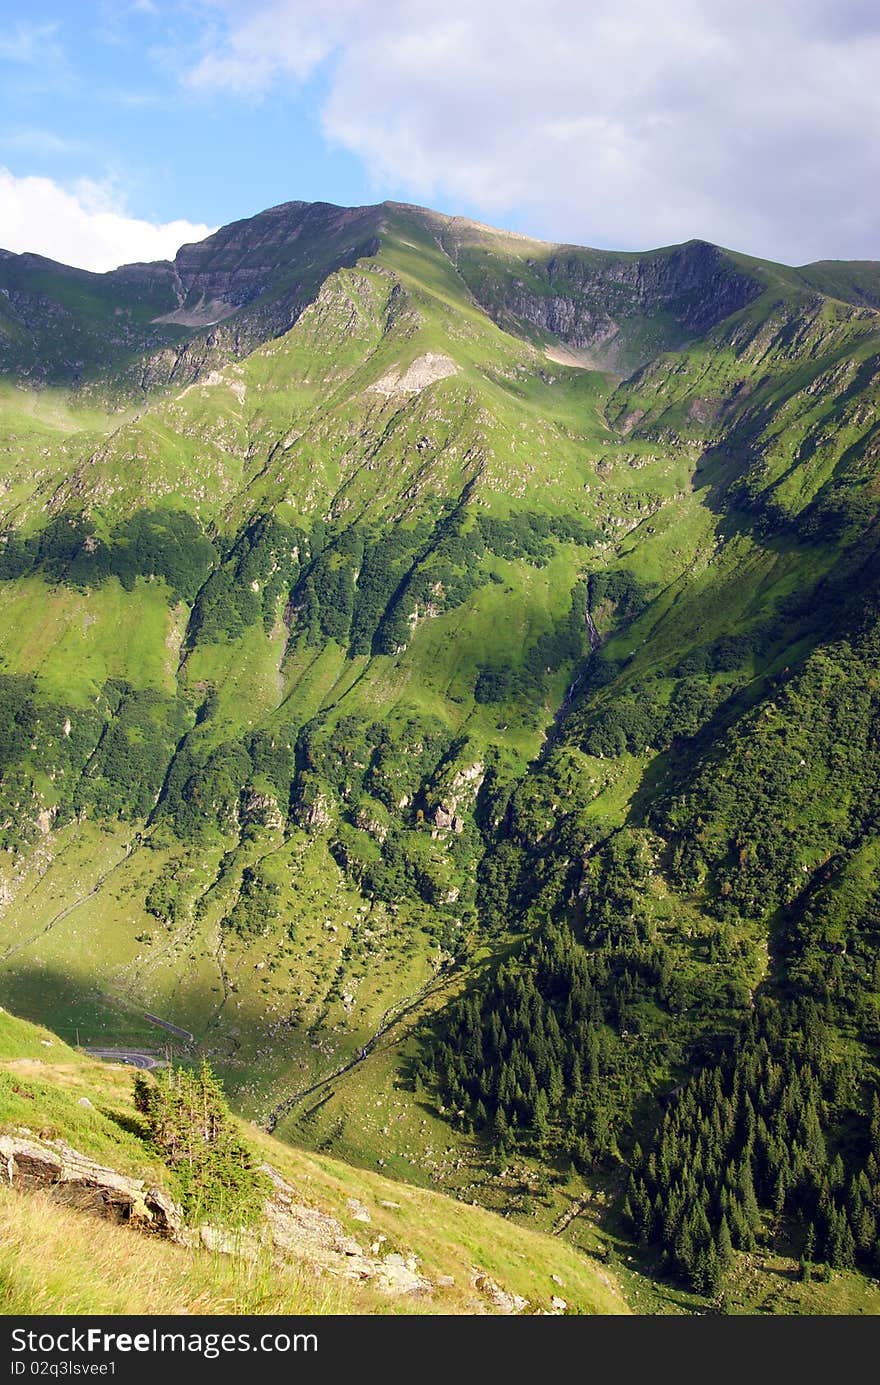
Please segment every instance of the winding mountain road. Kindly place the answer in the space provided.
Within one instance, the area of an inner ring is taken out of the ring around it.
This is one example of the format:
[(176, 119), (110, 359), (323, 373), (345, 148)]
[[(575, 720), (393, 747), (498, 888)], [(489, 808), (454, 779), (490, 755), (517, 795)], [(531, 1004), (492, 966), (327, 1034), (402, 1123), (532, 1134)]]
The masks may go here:
[(122, 1048), (103, 1048), (87, 1047), (83, 1051), (92, 1057), (133, 1066), (140, 1069), (149, 1070), (162, 1066), (165, 1060), (154, 1054), (142, 1051)]

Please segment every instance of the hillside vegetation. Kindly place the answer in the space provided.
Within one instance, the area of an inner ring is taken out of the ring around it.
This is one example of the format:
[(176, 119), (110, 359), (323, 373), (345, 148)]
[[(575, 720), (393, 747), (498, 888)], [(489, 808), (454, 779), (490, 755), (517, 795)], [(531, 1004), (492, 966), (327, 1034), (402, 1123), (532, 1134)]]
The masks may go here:
[(878, 746), (880, 265), (835, 263), (791, 269), (697, 242), (635, 255), (551, 246), (398, 203), (350, 210), (291, 202), (183, 249), (172, 263), (88, 276), (26, 255), (2, 258), (0, 430), (0, 999), (84, 1047), (208, 1056), (242, 1116), (323, 1158), (449, 1193), (620, 1259), (636, 1311), (715, 1306), (813, 1312), (874, 1304), (880, 1211), (878, 825), (874, 799)]

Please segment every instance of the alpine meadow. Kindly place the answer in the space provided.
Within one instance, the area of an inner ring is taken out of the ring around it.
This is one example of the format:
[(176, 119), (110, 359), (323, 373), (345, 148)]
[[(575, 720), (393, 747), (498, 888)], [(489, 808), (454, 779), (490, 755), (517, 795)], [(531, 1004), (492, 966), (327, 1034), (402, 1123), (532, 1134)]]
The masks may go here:
[[(96, 1230), (78, 1204), (37, 1219), (33, 1195), (3, 1191), (5, 1234), (38, 1248), (2, 1269), (8, 1311), (218, 1312), (217, 1303), (323, 1312), (880, 1313), (880, 528), (880, 263), (829, 261), (794, 269), (696, 241), (639, 254), (552, 245), (398, 202), (355, 208), (292, 201), (223, 228), (165, 261), (94, 273), (0, 250), (0, 1003), (0, 1141), (31, 1138), (161, 1185), (193, 1226), (208, 1214), (246, 1228), (294, 1189), (349, 1235), (371, 1236), (361, 1280), (310, 1276), (293, 1236), (287, 1280), (231, 1282), (242, 1271), (167, 1239), (157, 1283), (136, 1285), (137, 1234), (108, 1228), (97, 1300), (76, 1295), (90, 1255), (36, 1292), (37, 1262)], [(202, 1171), (181, 1141), (196, 1108), (214, 1112)], [(117, 1063), (130, 1057), (157, 1073), (137, 1077)]]

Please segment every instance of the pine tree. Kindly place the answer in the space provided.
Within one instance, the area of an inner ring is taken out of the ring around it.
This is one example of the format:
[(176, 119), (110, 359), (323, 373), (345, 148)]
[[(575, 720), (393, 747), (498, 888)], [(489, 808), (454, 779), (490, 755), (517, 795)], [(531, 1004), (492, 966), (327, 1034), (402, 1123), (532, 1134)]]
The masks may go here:
[(558, 1062), (554, 1061), (550, 1064), (547, 1083), (547, 1092), (550, 1109), (554, 1111), (558, 1110), (563, 1100), (565, 1090), (562, 1070)]
[(696, 1252), (690, 1274), (691, 1283), (695, 1292), (702, 1295), (708, 1294), (710, 1273), (709, 1266), (709, 1254), (706, 1247), (702, 1247)]
[(762, 1222), (755, 1191), (750, 1158), (744, 1156), (741, 1162), (738, 1173), (738, 1186), (743, 1214), (746, 1224), (754, 1237), (761, 1231)]
[(841, 1248), (844, 1266), (849, 1269), (854, 1268), (856, 1261), (856, 1241), (845, 1212), (842, 1208), (840, 1213), (841, 1223)]
[(675, 1238), (674, 1251), (676, 1261), (681, 1272), (688, 1278), (692, 1277), (697, 1263), (697, 1254), (690, 1219), (686, 1219), (681, 1225)]
[(724, 1282), (724, 1269), (714, 1242), (710, 1242), (705, 1254), (705, 1293), (714, 1298), (721, 1294)]
[(730, 1203), (730, 1224), (733, 1243), (738, 1249), (746, 1251), (754, 1249), (755, 1243), (755, 1236), (752, 1226), (743, 1209), (742, 1202), (733, 1194)]
[(872, 1098), (869, 1133), (871, 1154), (880, 1165), (880, 1095), (875, 1091)]
[(138, 1073), (134, 1083), (134, 1106), (146, 1119), (151, 1142), (174, 1174), (187, 1219), (241, 1223), (252, 1219), (260, 1210), (269, 1185), (244, 1142), (240, 1139), (220, 1085), (206, 1060), (196, 1073), (176, 1066), (160, 1070), (153, 1081)]
[(494, 1142), (497, 1143), (500, 1149), (504, 1149), (508, 1143), (509, 1137), (509, 1125), (505, 1109), (503, 1105), (499, 1105), (496, 1110), (493, 1120), (492, 1129)]
[(719, 1264), (723, 1273), (727, 1272), (732, 1266), (734, 1258), (733, 1249), (730, 1232), (726, 1216), (722, 1215), (718, 1232), (716, 1247)]
[(827, 1179), (829, 1187), (836, 1192), (844, 1186), (845, 1180), (845, 1172), (843, 1162), (839, 1152), (831, 1162), (828, 1168)]
[(815, 1258), (817, 1240), (814, 1222), (810, 1222), (805, 1237), (802, 1253), (802, 1259), (808, 1262), (813, 1262)]
[(858, 1251), (865, 1256), (869, 1256), (877, 1242), (877, 1220), (875, 1215), (869, 1207), (863, 1205), (855, 1226), (855, 1238)]
[(811, 1097), (805, 1108), (803, 1118), (804, 1143), (805, 1155), (808, 1166), (818, 1175), (827, 1166), (827, 1149), (816, 1107), (815, 1100)]
[(836, 1207), (831, 1215), (827, 1243), (827, 1261), (834, 1269), (847, 1269), (853, 1267), (855, 1260), (855, 1241), (844, 1210)]
[(533, 1118), (532, 1122), (536, 1142), (539, 1148), (543, 1148), (547, 1142), (549, 1134), (549, 1105), (546, 1092), (542, 1089), (537, 1092), (534, 1102)]
[(636, 1180), (633, 1210), (634, 1227), (640, 1242), (644, 1244), (649, 1242), (652, 1236), (654, 1217), (649, 1197), (643, 1180)]

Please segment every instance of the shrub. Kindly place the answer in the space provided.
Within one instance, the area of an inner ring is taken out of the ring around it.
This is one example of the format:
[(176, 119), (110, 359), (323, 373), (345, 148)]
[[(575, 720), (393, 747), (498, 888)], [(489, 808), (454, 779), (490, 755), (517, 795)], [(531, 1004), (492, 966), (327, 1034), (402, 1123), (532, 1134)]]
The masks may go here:
[(160, 1070), (154, 1081), (138, 1073), (134, 1085), (135, 1108), (146, 1118), (150, 1141), (174, 1176), (186, 1220), (191, 1223), (209, 1220), (237, 1226), (257, 1219), (270, 1186), (267, 1176), (256, 1165), (252, 1153), (240, 1139), (220, 1085), (206, 1060), (195, 1073), (179, 1066)]

